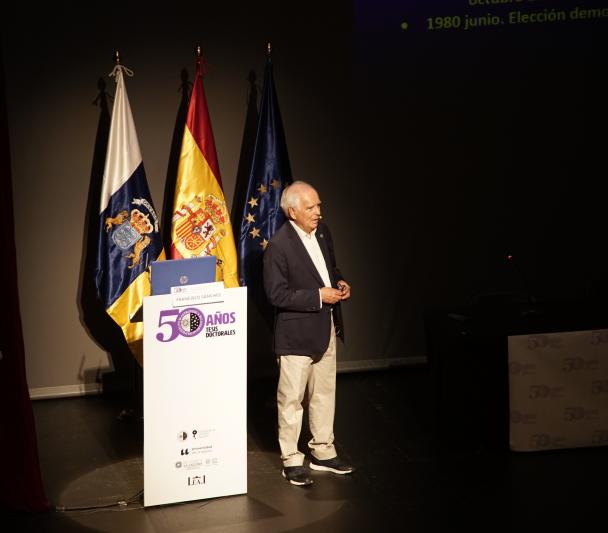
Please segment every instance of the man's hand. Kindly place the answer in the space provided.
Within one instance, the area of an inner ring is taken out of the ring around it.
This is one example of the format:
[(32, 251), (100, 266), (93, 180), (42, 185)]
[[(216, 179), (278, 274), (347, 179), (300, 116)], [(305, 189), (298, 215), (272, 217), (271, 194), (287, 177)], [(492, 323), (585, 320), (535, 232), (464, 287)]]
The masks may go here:
[(351, 288), (349, 284), (343, 280), (340, 280), (337, 284), (338, 287), (341, 293), (341, 300), (347, 300), (350, 298), (351, 294)]
[(351, 295), (351, 289), (350, 285), (343, 280), (338, 282), (338, 289), (334, 289), (330, 287), (324, 287), (320, 289), (321, 293), (322, 302), (330, 305), (334, 304), (340, 301), (349, 299)]
[(324, 287), (320, 289), (322, 302), (325, 304), (331, 305), (339, 302), (342, 298), (343, 294), (340, 290), (329, 287)]

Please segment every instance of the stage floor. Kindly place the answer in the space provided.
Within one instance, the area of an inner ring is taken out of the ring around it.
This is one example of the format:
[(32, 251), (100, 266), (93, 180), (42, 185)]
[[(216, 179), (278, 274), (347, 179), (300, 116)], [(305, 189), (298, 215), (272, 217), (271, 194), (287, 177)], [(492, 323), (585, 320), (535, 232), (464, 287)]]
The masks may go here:
[[(175, 533), (186, 532), (315, 532), (446, 531), (531, 532), (585, 531), (593, 523), (605, 523), (605, 499), (608, 476), (608, 447), (603, 447), (522, 454), (488, 447), (464, 435), (447, 445), (437, 438), (434, 395), (428, 367), (406, 368), (339, 374), (335, 432), (339, 453), (359, 469), (351, 476), (338, 476), (328, 473), (313, 473), (315, 484), (309, 488), (292, 486), (282, 478), (275, 429), (274, 379), (261, 379), (249, 382), (248, 435), (248, 494), (143, 509), (143, 424), (140, 417), (125, 415), (128, 398), (105, 395), (37, 401), (33, 402), (42, 472), (48, 498), (58, 510), (35, 515), (5, 515), (3, 522), (13, 522), (5, 531), (62, 533), (81, 532)], [(304, 430), (301, 441), (305, 442), (309, 436)]]

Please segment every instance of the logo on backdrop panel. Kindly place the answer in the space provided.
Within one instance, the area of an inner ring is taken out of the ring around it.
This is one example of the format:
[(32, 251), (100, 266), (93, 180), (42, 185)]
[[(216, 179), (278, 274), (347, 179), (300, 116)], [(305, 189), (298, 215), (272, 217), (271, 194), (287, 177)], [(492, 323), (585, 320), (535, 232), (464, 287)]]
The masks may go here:
[(568, 406), (564, 408), (563, 415), (563, 420), (567, 422), (572, 422), (595, 421), (600, 419), (600, 413), (599, 409), (595, 408), (589, 408), (582, 406)]
[(535, 449), (560, 448), (564, 447), (565, 441), (564, 436), (560, 435), (556, 435), (549, 433), (536, 433), (529, 436), (529, 449)]
[(536, 375), (537, 371), (537, 367), (534, 363), (514, 361), (509, 363), (509, 373), (512, 375), (525, 376), (532, 375)]
[(599, 368), (599, 359), (586, 359), (582, 357), (578, 356), (571, 356), (563, 359), (562, 371), (570, 373), (570, 372), (583, 371), (591, 371), (596, 372)]
[(528, 393), (528, 399), (535, 400), (539, 400), (550, 398), (560, 398), (564, 396), (564, 386), (555, 386), (544, 384), (533, 384), (529, 386)]
[(528, 349), (533, 350), (546, 348), (555, 349), (560, 349), (562, 346), (562, 339), (559, 335), (539, 334), (534, 335), (528, 335)]
[(513, 424), (537, 424), (537, 415), (536, 413), (517, 411), (519, 410), (512, 410), (510, 413), (510, 422)]

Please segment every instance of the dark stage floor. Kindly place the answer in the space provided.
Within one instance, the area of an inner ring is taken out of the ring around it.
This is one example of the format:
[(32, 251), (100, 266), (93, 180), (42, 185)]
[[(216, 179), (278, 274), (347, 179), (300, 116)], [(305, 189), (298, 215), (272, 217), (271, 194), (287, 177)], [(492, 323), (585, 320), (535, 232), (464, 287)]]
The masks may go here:
[(315, 484), (310, 488), (293, 487), (282, 478), (275, 435), (274, 380), (258, 380), (249, 383), (248, 494), (144, 509), (141, 497), (143, 480), (141, 419), (120, 416), (125, 401), (115, 397), (101, 396), (35, 401), (34, 406), (42, 471), (48, 497), (53, 505), (68, 509), (37, 515), (4, 516), (13, 523), (1, 531), (22, 532), (135, 532), (139, 533), (218, 532), (302, 532), (459, 531), (512, 532), (604, 531), (606, 524), (605, 502), (608, 485), (608, 447), (519, 454), (480, 443), (466, 434), (451, 436), (449, 445), (436, 438), (435, 405), (427, 367), (415, 367), (338, 375), (338, 398), (335, 430), (339, 452), (359, 468), (353, 476), (337, 476), (327, 473), (314, 473)]

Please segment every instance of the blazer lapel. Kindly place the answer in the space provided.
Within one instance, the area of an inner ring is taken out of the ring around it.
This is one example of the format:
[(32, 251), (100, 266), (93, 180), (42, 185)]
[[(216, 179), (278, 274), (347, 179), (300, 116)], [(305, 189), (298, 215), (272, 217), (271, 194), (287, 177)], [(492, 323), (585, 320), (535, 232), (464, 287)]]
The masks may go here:
[(315, 236), (322, 252), (332, 285), (335, 284), (334, 274), (327, 243), (326, 239), (324, 237), (323, 231), (319, 228), (315, 234)]

